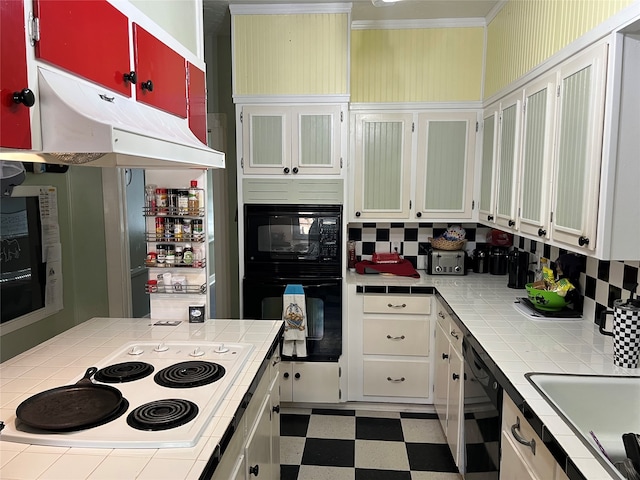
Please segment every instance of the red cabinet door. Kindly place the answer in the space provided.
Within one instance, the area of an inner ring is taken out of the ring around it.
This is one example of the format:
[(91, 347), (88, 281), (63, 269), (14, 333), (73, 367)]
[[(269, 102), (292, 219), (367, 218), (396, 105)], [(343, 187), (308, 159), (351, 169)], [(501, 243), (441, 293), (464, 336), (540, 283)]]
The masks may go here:
[(202, 143), (207, 144), (206, 88), (205, 72), (201, 70), (189, 62), (187, 62), (188, 76), (188, 116), (189, 126), (191, 130)]
[(124, 80), (123, 75), (130, 71), (130, 57), (128, 23), (127, 17), (105, 0), (35, 0), (34, 5), (40, 25), (40, 40), (36, 43), (35, 50), (36, 57), (125, 95), (131, 96), (130, 83)]
[(29, 108), (23, 104), (14, 102), (14, 92), (19, 92), (28, 87), (25, 38), (25, 26), (23, 2), (14, 0), (0, 0), (0, 146), (8, 148), (28, 149), (32, 148)]
[(136, 97), (139, 101), (187, 119), (186, 84), (186, 62), (183, 57), (138, 25), (133, 22), (135, 68), (138, 78), (138, 82), (136, 86)]

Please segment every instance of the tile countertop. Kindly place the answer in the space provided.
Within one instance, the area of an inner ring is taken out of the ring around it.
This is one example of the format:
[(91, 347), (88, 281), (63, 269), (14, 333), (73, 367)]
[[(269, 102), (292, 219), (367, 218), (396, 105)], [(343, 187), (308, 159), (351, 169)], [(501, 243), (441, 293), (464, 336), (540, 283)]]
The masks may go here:
[[(618, 367), (613, 364), (613, 338), (599, 334), (597, 325), (588, 319), (564, 321), (531, 320), (514, 309), (513, 304), (516, 297), (526, 296), (526, 291), (507, 288), (507, 276), (471, 273), (465, 276), (431, 276), (421, 272), (421, 279), (382, 275), (361, 275), (350, 272), (345, 276), (348, 284), (360, 286), (385, 286), (390, 287), (433, 286), (444, 299), (476, 340), (480, 343), (511, 385), (505, 389), (517, 392), (546, 429), (569, 458), (567, 473), (570, 478), (585, 478), (589, 480), (609, 480), (613, 478), (590, 451), (523, 375), (529, 372), (533, 372), (640, 376), (640, 369), (630, 369)], [(579, 471), (573, 471), (572, 462)]]
[(235, 381), (216, 415), (196, 445), (191, 448), (132, 449), (105, 449), (38, 446), (0, 441), (0, 476), (3, 480), (86, 479), (116, 479), (183, 480), (198, 479), (215, 450), (278, 335), (282, 326), (282, 321), (226, 320), (210, 320), (199, 324), (183, 322), (177, 326), (153, 326), (150, 319), (93, 318), (7, 361), (0, 364), (0, 420), (16, 414), (15, 410), (22, 401), (39, 392), (71, 383), (93, 363), (102, 360), (130, 341), (198, 341), (240, 343), (252, 343), (255, 348)]

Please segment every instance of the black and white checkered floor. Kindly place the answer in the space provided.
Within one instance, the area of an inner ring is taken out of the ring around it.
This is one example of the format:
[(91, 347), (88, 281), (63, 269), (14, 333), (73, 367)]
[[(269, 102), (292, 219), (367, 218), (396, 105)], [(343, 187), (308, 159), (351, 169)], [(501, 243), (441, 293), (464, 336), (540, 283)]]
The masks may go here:
[(281, 411), (281, 444), (280, 448), (281, 480), (461, 480), (438, 421), (435, 414), (319, 409), (300, 409), (286, 408)]

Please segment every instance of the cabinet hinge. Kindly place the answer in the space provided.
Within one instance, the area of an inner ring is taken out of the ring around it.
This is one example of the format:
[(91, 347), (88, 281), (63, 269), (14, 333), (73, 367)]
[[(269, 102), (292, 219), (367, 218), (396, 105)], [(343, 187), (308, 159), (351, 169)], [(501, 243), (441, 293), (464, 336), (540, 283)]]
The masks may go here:
[(244, 161), (242, 156), (241, 158), (240, 165), (242, 169), (244, 166)]
[(557, 88), (557, 97), (560, 97), (560, 85), (558, 85)]
[(341, 368), (339, 365), (338, 375), (339, 377), (343, 376), (341, 374)]
[(412, 208), (412, 202), (410, 199), (409, 204), (409, 210), (413, 209)]
[(415, 132), (415, 124), (416, 123), (412, 122), (412, 133)]
[(240, 123), (243, 123), (243, 113), (241, 110), (240, 117)]
[(30, 43), (31, 47), (36, 45), (34, 44), (40, 40), (40, 33), (39, 18), (33, 16), (33, 12), (29, 12), (29, 20), (28, 24)]
[(342, 170), (343, 166), (343, 159), (341, 156), (340, 161), (340, 167)]
[(342, 124), (343, 121), (343, 113), (341, 110), (340, 115), (340, 120)]
[(480, 122), (476, 121), (475, 131), (478, 132), (479, 130), (479, 123)]
[(340, 388), (339, 391), (339, 399), (342, 399), (342, 393)]
[(473, 199), (472, 202), (471, 210), (474, 210), (475, 206), (475, 202)]
[(550, 212), (550, 223), (553, 223), (553, 212)]

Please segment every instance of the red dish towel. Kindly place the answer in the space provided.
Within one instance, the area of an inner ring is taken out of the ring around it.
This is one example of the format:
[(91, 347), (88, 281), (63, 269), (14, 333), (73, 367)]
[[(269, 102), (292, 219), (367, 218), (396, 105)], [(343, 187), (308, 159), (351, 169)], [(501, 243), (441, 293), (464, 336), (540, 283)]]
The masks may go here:
[(362, 274), (375, 273), (386, 273), (401, 276), (406, 276), (416, 278), (420, 278), (420, 274), (414, 268), (410, 261), (403, 259), (401, 259), (399, 263), (393, 264), (376, 264), (370, 261), (364, 260), (355, 264), (356, 273)]

